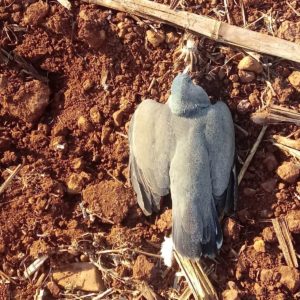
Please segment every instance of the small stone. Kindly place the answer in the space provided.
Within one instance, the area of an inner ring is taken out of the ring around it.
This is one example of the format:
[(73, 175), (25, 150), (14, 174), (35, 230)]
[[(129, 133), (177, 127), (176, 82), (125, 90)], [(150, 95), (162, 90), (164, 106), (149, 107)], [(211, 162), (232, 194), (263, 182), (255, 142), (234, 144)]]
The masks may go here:
[(266, 157), (263, 161), (263, 163), (266, 167), (269, 172), (273, 171), (278, 167), (278, 163), (276, 157), (271, 153), (267, 153)]
[(67, 146), (66, 140), (64, 136), (56, 136), (51, 139), (51, 144), (50, 144), (53, 150), (63, 152), (61, 153), (66, 153), (68, 149), (68, 144)]
[(225, 221), (224, 227), (223, 228), (223, 232), (225, 239), (229, 240), (233, 240), (233, 241), (238, 239), (240, 235), (241, 228), (239, 224), (234, 220), (231, 218), (227, 218)]
[(124, 109), (121, 109), (113, 113), (113, 119), (116, 126), (119, 127), (122, 125), (123, 121), (124, 113)]
[(59, 123), (55, 125), (52, 129), (51, 134), (54, 136), (67, 136), (69, 133), (69, 129), (65, 126), (64, 126)]
[(100, 273), (96, 267), (92, 263), (85, 262), (73, 263), (59, 268), (53, 272), (53, 278), (56, 283), (61, 286), (65, 289), (71, 290), (76, 289), (89, 292), (100, 292), (105, 290), (105, 286), (102, 278)]
[(248, 187), (247, 187), (243, 189), (243, 194), (248, 197), (251, 197), (255, 195), (256, 194), (256, 190)]
[(277, 170), (277, 175), (283, 180), (289, 183), (293, 183), (296, 182), (297, 178), (298, 178), (300, 169), (298, 165), (297, 165), (292, 162), (284, 162)]
[(155, 267), (154, 263), (150, 262), (145, 255), (139, 255), (136, 260), (133, 267), (133, 277), (142, 280), (150, 280), (153, 276), (154, 269)]
[(256, 252), (261, 253), (267, 252), (266, 251), (265, 244), (263, 240), (260, 238), (259, 238), (255, 240), (253, 246)]
[(89, 19), (88, 21), (84, 21), (81, 25), (78, 32), (78, 36), (82, 41), (86, 42), (89, 46), (90, 47), (97, 50), (102, 47), (106, 39), (106, 32), (102, 29), (102, 25), (97, 22), (94, 20)]
[(88, 91), (93, 87), (94, 83), (89, 79), (88, 79), (84, 81), (83, 86), (83, 90), (87, 92)]
[(80, 130), (82, 130), (84, 132), (89, 132), (93, 130), (93, 126), (89, 120), (83, 116), (80, 116), (77, 122), (77, 124)]
[(233, 82), (238, 82), (239, 80), (239, 76), (236, 74), (232, 74), (234, 75), (230, 75), (229, 80)]
[(281, 182), (278, 184), (278, 189), (281, 190), (283, 190), (286, 186), (286, 184)]
[(109, 140), (110, 136), (112, 132), (112, 129), (108, 126), (103, 126), (101, 136), (101, 143), (103, 144), (107, 144)]
[(254, 72), (258, 74), (262, 73), (263, 69), (262, 65), (254, 58), (250, 56), (246, 56), (239, 62), (238, 67), (239, 70), (249, 71)]
[(95, 106), (90, 109), (90, 115), (91, 121), (95, 124), (101, 124), (103, 119), (99, 110), (97, 106)]
[(300, 71), (293, 71), (289, 77), (288, 78), (289, 81), (296, 90), (300, 92)]
[(275, 242), (277, 238), (276, 239), (276, 234), (273, 228), (274, 227), (267, 227), (265, 228), (264, 228), (262, 232), (262, 236), (264, 240), (265, 241), (271, 243)]
[(299, 234), (300, 232), (300, 210), (290, 210), (286, 216), (287, 226), (288, 224), (289, 229), (292, 233)]
[(248, 83), (252, 82), (255, 78), (255, 74), (254, 72), (239, 70), (238, 74), (240, 78), (240, 81), (243, 83)]
[(146, 35), (146, 37), (148, 41), (152, 46), (156, 48), (157, 47), (162, 43), (165, 41), (165, 34), (161, 31), (159, 31), (155, 32), (155, 31), (151, 29), (152, 30), (147, 30)]
[(277, 182), (278, 181), (274, 178), (271, 178), (267, 180), (262, 183), (261, 186), (264, 190), (265, 191), (269, 193), (273, 192), (276, 186)]
[(77, 194), (81, 193), (81, 192), (87, 183), (88, 182), (89, 182), (91, 178), (89, 174), (85, 172), (81, 172), (80, 174), (76, 174), (74, 173), (70, 175), (67, 181), (67, 183), (68, 193), (73, 194)]
[(241, 299), (239, 295), (239, 292), (237, 290), (231, 289), (229, 289), (222, 292), (222, 299), (225, 300), (239, 300)]
[(86, 163), (85, 163), (84, 159), (80, 157), (81, 158), (75, 158), (72, 162), (72, 168), (75, 170), (80, 170), (84, 169)]
[(48, 282), (46, 286), (50, 293), (54, 298), (59, 298), (60, 294), (61, 291), (59, 287), (55, 282), (51, 281), (49, 282)]
[(84, 254), (83, 254), (81, 255), (80, 256), (80, 261), (83, 262), (89, 262), (89, 256)]
[(299, 271), (295, 268), (287, 266), (281, 266), (278, 268), (278, 272), (279, 272), (281, 276), (280, 281), (285, 287), (289, 289), (291, 293), (295, 293), (300, 287), (300, 276)]

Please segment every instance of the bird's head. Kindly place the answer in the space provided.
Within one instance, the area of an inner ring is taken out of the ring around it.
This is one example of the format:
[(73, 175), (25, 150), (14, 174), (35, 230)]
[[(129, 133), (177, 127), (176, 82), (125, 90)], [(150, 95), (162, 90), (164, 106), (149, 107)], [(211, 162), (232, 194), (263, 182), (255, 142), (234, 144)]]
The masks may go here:
[(181, 73), (176, 76), (172, 83), (171, 90), (171, 94), (169, 98), (167, 103), (174, 114), (181, 116), (191, 116), (199, 110), (207, 107), (211, 104), (207, 94), (201, 86), (195, 85), (189, 75), (185, 73)]

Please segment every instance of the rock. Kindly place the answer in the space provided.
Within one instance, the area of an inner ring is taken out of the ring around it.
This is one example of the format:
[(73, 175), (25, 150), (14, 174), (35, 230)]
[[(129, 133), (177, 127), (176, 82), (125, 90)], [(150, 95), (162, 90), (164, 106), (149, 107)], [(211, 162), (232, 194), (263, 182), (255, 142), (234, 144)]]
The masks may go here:
[(105, 145), (106, 144), (108, 143), (110, 136), (112, 132), (112, 129), (108, 126), (103, 126), (101, 136), (101, 143)]
[(78, 127), (82, 132), (86, 132), (86, 133), (91, 131), (93, 130), (93, 126), (89, 120), (83, 116), (80, 116), (78, 119), (77, 123)]
[(266, 251), (265, 244), (263, 240), (261, 238), (257, 238), (254, 242), (253, 246), (256, 252), (261, 253), (267, 252)]
[(288, 224), (289, 229), (292, 233), (299, 234), (300, 232), (300, 210), (290, 210), (286, 216), (287, 226)]
[(63, 152), (61, 153), (66, 153), (68, 149), (68, 146), (66, 140), (64, 136), (55, 136), (55, 137), (51, 139), (51, 144), (50, 144), (53, 149), (53, 150)]
[(295, 89), (299, 92), (300, 92), (300, 71), (293, 71), (289, 77), (288, 78), (289, 81)]
[(253, 72), (241, 70), (239, 70), (238, 74), (240, 78), (240, 81), (243, 83), (248, 83), (252, 82), (255, 78), (255, 73)]
[(23, 21), (25, 25), (37, 25), (42, 22), (45, 17), (48, 13), (49, 9), (49, 5), (46, 2), (42, 1), (38, 1), (28, 6), (25, 13)]
[(154, 274), (155, 267), (154, 263), (150, 262), (145, 255), (139, 255), (136, 260), (133, 266), (133, 277), (137, 279), (142, 280), (148, 281), (151, 280)]
[(80, 194), (86, 184), (90, 181), (91, 178), (89, 174), (85, 172), (81, 172), (78, 174), (74, 173), (70, 175), (67, 181), (67, 188), (68, 193), (73, 194)]
[(300, 22), (288, 21), (283, 21), (280, 26), (277, 33), (278, 37), (300, 44)]
[(84, 262), (74, 263), (61, 267), (54, 271), (52, 275), (54, 280), (57, 284), (61, 286), (65, 289), (71, 290), (76, 289), (89, 292), (100, 292), (105, 290), (105, 286), (102, 278), (100, 273), (96, 267), (92, 263)]
[(90, 115), (91, 121), (95, 124), (101, 124), (103, 119), (103, 117), (102, 117), (100, 112), (97, 106), (95, 106), (90, 109)]
[(265, 228), (264, 228), (262, 232), (262, 236), (264, 240), (265, 241), (271, 243), (275, 242), (277, 239), (276, 234), (273, 227), (267, 227)]
[(290, 183), (295, 183), (299, 175), (300, 167), (292, 162), (284, 162), (277, 170), (277, 175), (284, 181)]
[(225, 300), (239, 300), (241, 299), (239, 295), (239, 292), (237, 290), (233, 289), (229, 289), (222, 292), (222, 299)]
[(263, 69), (263, 68), (260, 62), (259, 62), (254, 58), (250, 56), (246, 56), (239, 62), (238, 67), (239, 70), (249, 71), (254, 72), (257, 74), (258, 74), (262, 73)]
[(49, 102), (50, 90), (48, 86), (40, 81), (36, 80), (31, 81), (27, 82), (22, 86), (21, 86), (12, 99), (5, 97), (4, 108), (13, 116), (19, 118), (25, 122), (34, 122), (40, 118)]
[(223, 229), (223, 232), (225, 239), (233, 241), (238, 239), (240, 235), (241, 228), (239, 224), (234, 220), (231, 218), (227, 218), (225, 221)]
[(243, 194), (248, 197), (251, 197), (255, 195), (256, 194), (256, 190), (248, 187), (247, 187), (243, 189)]
[(151, 29), (146, 31), (146, 37), (149, 43), (155, 48), (159, 46), (159, 45), (165, 41), (165, 36), (164, 32), (160, 31), (155, 32), (155, 31)]
[(266, 167), (269, 172), (273, 171), (278, 167), (278, 163), (276, 158), (273, 153), (268, 153), (267, 152), (266, 157), (263, 161), (263, 163)]
[(97, 50), (102, 47), (106, 39), (106, 33), (102, 28), (101, 24), (98, 23), (93, 20), (87, 20), (89, 21), (85, 21), (82, 23), (78, 32), (78, 35), (81, 40), (85, 42), (92, 48), (96, 50)]
[(83, 158), (81, 157), (73, 159), (72, 164), (72, 168), (77, 171), (79, 170), (83, 170), (86, 164)]
[(116, 126), (119, 127), (123, 124), (124, 109), (121, 109), (113, 113), (113, 119)]
[(51, 281), (49, 282), (48, 282), (46, 286), (50, 293), (54, 298), (59, 298), (60, 294), (61, 291), (59, 287), (55, 282)]
[(280, 281), (286, 288), (290, 290), (291, 293), (295, 293), (300, 287), (300, 275), (299, 270), (298, 270), (295, 268), (287, 266), (281, 266), (278, 268), (278, 272), (279, 272), (281, 276)]
[(267, 180), (262, 183), (261, 186), (265, 191), (269, 193), (273, 192), (277, 184), (277, 179), (273, 178), (271, 178)]

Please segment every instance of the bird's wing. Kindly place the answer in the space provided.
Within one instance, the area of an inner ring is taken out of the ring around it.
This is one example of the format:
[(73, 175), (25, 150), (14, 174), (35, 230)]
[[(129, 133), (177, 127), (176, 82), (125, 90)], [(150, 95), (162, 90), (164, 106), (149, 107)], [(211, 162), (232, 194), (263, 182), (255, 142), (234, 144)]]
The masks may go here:
[(161, 197), (169, 193), (169, 161), (171, 144), (170, 137), (170, 111), (167, 105), (160, 104), (151, 100), (144, 100), (136, 110), (132, 118), (129, 129), (130, 163), (131, 182), (137, 195), (138, 204), (146, 215), (150, 215), (154, 211), (158, 211)]
[(234, 127), (230, 111), (226, 105), (222, 102), (219, 102), (212, 106), (208, 113), (207, 117), (206, 132), (205, 131), (207, 145), (209, 154), (210, 166), (210, 170), (212, 181), (212, 191), (215, 201), (218, 213), (220, 217), (225, 213), (226, 214), (232, 213), (234, 209), (237, 196), (237, 180), (234, 161), (235, 155), (235, 140)]

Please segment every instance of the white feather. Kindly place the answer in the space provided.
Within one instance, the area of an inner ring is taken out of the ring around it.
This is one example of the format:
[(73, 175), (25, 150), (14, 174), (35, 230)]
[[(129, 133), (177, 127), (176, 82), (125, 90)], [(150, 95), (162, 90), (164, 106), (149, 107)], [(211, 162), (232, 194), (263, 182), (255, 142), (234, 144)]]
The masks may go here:
[(169, 267), (173, 266), (172, 265), (173, 259), (173, 242), (172, 237), (166, 237), (165, 236), (164, 241), (161, 246), (161, 256), (163, 259), (165, 265)]

